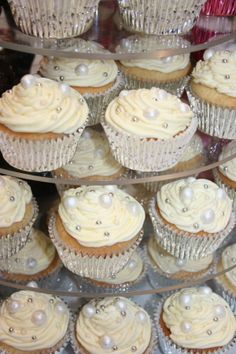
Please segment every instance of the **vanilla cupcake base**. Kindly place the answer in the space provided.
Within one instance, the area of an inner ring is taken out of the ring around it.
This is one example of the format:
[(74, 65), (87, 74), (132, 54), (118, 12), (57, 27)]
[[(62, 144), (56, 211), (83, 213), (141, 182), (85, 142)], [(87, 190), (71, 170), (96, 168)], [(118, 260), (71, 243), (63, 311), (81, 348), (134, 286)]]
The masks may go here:
[(160, 140), (153, 138), (144, 138), (133, 135), (130, 135), (124, 132), (116, 130), (104, 120), (102, 124), (109, 141), (113, 155), (120, 164), (130, 169), (146, 172), (153, 171), (160, 171), (165, 170), (175, 165), (180, 160), (184, 153), (185, 148), (189, 143), (197, 128), (197, 119), (193, 118), (189, 127), (174, 137), (166, 140)]
[(52, 215), (49, 221), (49, 234), (65, 267), (75, 274), (86, 277), (102, 279), (103, 278), (108, 277), (119, 272), (128, 261), (131, 256), (141, 241), (143, 235), (143, 231), (140, 231), (135, 240), (128, 250), (124, 250), (118, 254), (111, 255), (103, 257), (104, 256), (95, 256), (83, 255), (79, 252), (74, 249), (69, 248), (67, 244), (62, 241), (57, 231), (56, 226), (56, 219), (54, 215)]
[(54, 170), (68, 163), (72, 158), (76, 150), (77, 144), (86, 124), (83, 124), (75, 133), (64, 135), (55, 139), (28, 139), (20, 137), (17, 137), (17, 133), (11, 134), (6, 131), (8, 130), (0, 131), (0, 149), (5, 160), (12, 166), (20, 170), (40, 172)]
[(149, 213), (158, 242), (162, 248), (172, 255), (177, 258), (184, 259), (198, 259), (207, 256), (211, 254), (220, 246), (223, 241), (229, 234), (233, 230), (235, 223), (235, 215), (236, 214), (232, 213), (229, 221), (225, 229), (220, 232), (210, 234), (201, 236), (197, 234), (179, 230), (175, 228), (170, 224), (166, 224), (158, 212), (154, 197), (150, 202), (149, 209)]
[(38, 206), (36, 200), (33, 198), (31, 202), (32, 203), (33, 211), (33, 215), (27, 225), (15, 232), (0, 236), (0, 259), (6, 259), (10, 257), (18, 252), (24, 247), (27, 242), (29, 235), (34, 223), (37, 218), (38, 214)]
[(196, 115), (198, 119), (198, 129), (211, 136), (227, 139), (236, 139), (236, 109), (230, 109), (218, 106), (217, 106), (202, 99), (194, 94), (190, 86), (187, 86), (186, 90), (190, 105), (193, 111)]

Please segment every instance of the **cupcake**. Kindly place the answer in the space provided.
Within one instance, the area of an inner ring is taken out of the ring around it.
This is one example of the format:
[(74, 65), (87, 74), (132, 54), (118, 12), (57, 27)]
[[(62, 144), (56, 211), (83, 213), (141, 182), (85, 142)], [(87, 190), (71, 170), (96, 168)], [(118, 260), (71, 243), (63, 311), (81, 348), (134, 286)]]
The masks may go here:
[[(85, 181), (92, 181), (96, 182), (98, 179), (111, 180), (117, 179), (123, 175), (126, 170), (116, 161), (111, 153), (109, 144), (104, 132), (98, 132), (89, 128), (86, 128), (80, 139), (75, 153), (72, 160), (69, 163), (54, 171), (55, 176), (70, 180), (75, 179), (81, 179)], [(68, 188), (73, 187), (73, 181), (71, 181), (71, 185), (58, 184), (57, 187), (60, 193)]]
[(202, 9), (201, 13), (205, 15), (218, 16), (235, 16), (236, 14), (236, 4), (235, 0), (223, 0), (225, 1), (219, 0), (207, 0)]
[(160, 304), (156, 313), (155, 320), (157, 327), (161, 347), (164, 353), (172, 353), (187, 354), (198, 353), (211, 354), (230, 353), (235, 351), (235, 341), (236, 321), (233, 314), (225, 300), (215, 293), (208, 287), (200, 287), (198, 288), (186, 288), (174, 293), (165, 300), (164, 304)]
[(86, 278), (85, 283), (87, 282), (92, 285), (103, 288), (119, 289), (124, 290), (129, 288), (130, 286), (135, 285), (140, 282), (143, 277), (145, 276), (146, 272), (146, 265), (143, 260), (143, 253), (135, 251), (132, 255), (127, 264), (118, 273), (114, 274), (110, 277), (102, 279), (96, 279)]
[(15, 22), (19, 29), (26, 34), (42, 38), (59, 38), (75, 37), (87, 31), (92, 26), (98, 6), (99, 0), (92, 0), (88, 2), (85, 0), (62, 0), (59, 5), (57, 0), (50, 1), (50, 6), (48, 6), (48, 0), (42, 0), (29, 1), (21, 0), (8, 0)]
[[(234, 158), (222, 164), (213, 170), (215, 181), (221, 188), (223, 188), (234, 202), (234, 208), (235, 210), (236, 192), (236, 158)], [(235, 141), (233, 141), (227, 145), (224, 146), (221, 153), (219, 157), (219, 161), (226, 159), (235, 154), (236, 154), (236, 145)]]
[[(147, 173), (142, 175), (144, 177), (160, 176), (164, 174), (175, 174), (173, 173), (198, 169), (199, 167), (203, 166), (206, 160), (203, 143), (202, 140), (198, 134), (194, 134), (194, 135), (189, 144), (186, 148), (183, 155), (180, 160), (175, 166), (168, 170), (164, 171), (160, 173), (148, 174)], [(161, 187), (161, 186), (177, 179), (165, 180), (164, 181), (148, 182), (143, 183), (148, 191), (153, 192), (157, 192)]]
[(69, 162), (73, 156), (75, 152), (79, 138), (85, 126), (88, 113), (88, 108), (86, 102), (79, 93), (64, 84), (59, 84), (51, 80), (29, 75), (27, 75), (22, 78), (20, 83), (11, 90), (4, 93), (0, 100), (0, 148), (4, 158), (9, 164), (18, 169), (29, 171), (34, 171), (41, 172), (55, 169)]
[(233, 229), (235, 221), (235, 217), (232, 211), (232, 200), (226, 195), (225, 191), (209, 180), (203, 179), (195, 179), (193, 176), (188, 178), (179, 180), (166, 184), (157, 192), (156, 197), (150, 201), (149, 213), (152, 221), (157, 241), (165, 250), (176, 258), (185, 259), (197, 259), (206, 257), (214, 252)]
[[(143, 59), (138, 59), (120, 60), (119, 67), (125, 76), (127, 89), (150, 88), (156, 86), (180, 97), (181, 97), (188, 80), (187, 76), (191, 69), (190, 58), (190, 54), (183, 54), (179, 55), (171, 56), (163, 58)], [(181, 48), (189, 46), (189, 42), (177, 36), (132, 36), (123, 40), (116, 50), (119, 53), (149, 52), (169, 48), (167, 47)]]
[(189, 100), (192, 108), (198, 118), (200, 130), (209, 135), (227, 139), (236, 139), (236, 92), (234, 69), (236, 62), (236, 57), (234, 52), (225, 51), (213, 52), (213, 51), (204, 56), (205, 61), (199, 61), (193, 71), (191, 80), (187, 91)]
[(59, 258), (53, 245), (49, 238), (42, 232), (40, 230), (32, 229), (30, 235), (26, 244), (19, 252), (6, 260), (0, 261), (0, 268), (1, 276), (8, 281), (17, 282), (17, 283), (26, 284), (31, 281), (38, 281), (50, 277), (49, 280), (53, 275), (57, 275), (61, 267), (61, 263)]
[(145, 213), (141, 205), (133, 198), (124, 192), (113, 186), (85, 186), (74, 189), (70, 189), (64, 192), (57, 212), (51, 217), (49, 225), (49, 232), (52, 239), (64, 264), (68, 269), (77, 274), (82, 276), (99, 279), (107, 278), (119, 272), (129, 260), (142, 238), (142, 228), (145, 217)]
[(150, 89), (143, 89), (123, 91), (109, 104), (105, 114), (105, 119), (102, 124), (107, 135), (110, 143), (113, 155), (119, 163), (128, 168), (140, 171), (160, 171), (171, 167), (177, 163), (181, 158), (197, 127), (197, 122), (192, 112), (187, 104), (181, 102), (176, 96), (169, 94), (163, 90), (154, 87)]
[(69, 312), (65, 304), (58, 297), (32, 291), (19, 291), (14, 293), (7, 299), (1, 303), (0, 312), (0, 351), (9, 354), (46, 354), (57, 353), (67, 345), (68, 341)]
[[(118, 93), (124, 88), (124, 80), (122, 75), (118, 71), (116, 63), (112, 60), (93, 60), (74, 58), (48, 57), (44, 57), (40, 64), (39, 73), (44, 77), (55, 80), (59, 82), (63, 82), (69, 85), (80, 93), (86, 100), (89, 107), (90, 113), (88, 125), (93, 125), (99, 123), (109, 102), (118, 95)], [(107, 54), (107, 51), (99, 47), (95, 51)], [(94, 45), (88, 43), (88, 48), (91, 48), (91, 52), (94, 52)]]
[(21, 250), (20, 249), (26, 244), (29, 234), (34, 222), (37, 218), (38, 210), (37, 204), (34, 198), (33, 198), (30, 186), (24, 181), (8, 176), (0, 176), (0, 198), (1, 202), (0, 213), (0, 260), (5, 260)]
[(150, 0), (142, 1), (138, 2), (134, 0), (118, 0), (122, 22), (125, 29), (130, 31), (141, 32), (148, 34), (167, 34), (186, 33), (193, 27), (202, 7), (206, 0), (193, 0), (189, 1), (181, 0), (160, 0), (156, 1)]
[(163, 249), (156, 241), (155, 237), (150, 237), (147, 248), (149, 257), (152, 265), (157, 272), (166, 277), (173, 279), (185, 280), (194, 279), (200, 278), (206, 275), (211, 271), (211, 267), (213, 260), (213, 255), (211, 254), (205, 257), (195, 260), (184, 259), (184, 260), (174, 257)]
[(236, 313), (236, 270), (235, 266), (232, 270), (228, 271), (226, 270), (236, 265), (236, 244), (234, 243), (225, 248), (221, 254), (215, 268), (215, 272), (217, 273), (225, 271), (222, 275), (214, 278), (214, 283), (215, 283), (220, 294), (226, 300), (230, 306), (233, 312)]
[(121, 297), (108, 297), (103, 299), (95, 299), (84, 305), (79, 314), (73, 327), (71, 332), (72, 344), (75, 353), (98, 354), (110, 354), (116, 351), (119, 353), (131, 353), (136, 352), (139, 354), (150, 354), (154, 353), (155, 347), (155, 340), (150, 317), (146, 311), (127, 298)]

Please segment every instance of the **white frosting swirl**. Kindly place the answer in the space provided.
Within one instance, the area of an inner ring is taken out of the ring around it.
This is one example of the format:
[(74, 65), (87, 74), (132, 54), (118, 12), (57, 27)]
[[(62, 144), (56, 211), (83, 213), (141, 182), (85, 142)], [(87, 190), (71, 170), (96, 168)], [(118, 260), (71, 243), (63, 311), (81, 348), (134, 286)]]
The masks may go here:
[[(234, 158), (229, 161), (225, 163), (220, 165), (219, 168), (220, 172), (231, 180), (236, 182), (236, 158)], [(227, 145), (224, 146), (221, 153), (219, 157), (219, 161), (229, 157), (236, 153), (236, 142), (234, 141), (233, 141)]]
[[(0, 309), (0, 341), (19, 350), (26, 352), (33, 352), (40, 349), (50, 348), (57, 344), (65, 335), (67, 331), (69, 320), (69, 311), (60, 299), (46, 294), (33, 292), (34, 291), (20, 291), (12, 294), (8, 300), (4, 301)], [(43, 321), (40, 323), (35, 321), (35, 317), (37, 318), (37, 311), (43, 311)], [(14, 307), (17, 302), (18, 308)]]
[(190, 125), (193, 115), (188, 105), (184, 104), (175, 96), (167, 93), (166, 91), (154, 87), (150, 89), (142, 89), (126, 91), (121, 91), (120, 95), (109, 104), (105, 114), (105, 119), (111, 126), (120, 131), (133, 134), (137, 136), (155, 138), (164, 140), (172, 137), (185, 130)]
[(0, 208), (0, 227), (8, 227), (17, 222), (21, 222), (24, 217), (26, 209), (26, 205), (30, 202), (32, 198), (32, 194), (30, 186), (25, 182), (21, 180), (8, 176), (0, 176), (0, 201), (1, 199)]
[(98, 279), (99, 282), (104, 282), (110, 284), (122, 284), (128, 282), (133, 282), (142, 274), (144, 266), (142, 259), (139, 254), (136, 251), (131, 257), (128, 262), (121, 271), (116, 274), (111, 278), (106, 278)]
[(88, 108), (87, 104), (80, 94), (75, 90), (64, 85), (63, 86), (51, 80), (37, 77), (30, 75), (26, 75), (21, 79), (21, 83), (13, 87), (13, 89), (4, 93), (0, 99), (0, 122), (6, 126), (11, 130), (17, 132), (32, 133), (44, 133), (48, 132), (69, 134), (74, 132), (85, 123), (88, 115)]
[[(231, 267), (236, 264), (236, 244), (232, 244), (234, 245), (230, 245), (226, 248), (224, 250), (221, 257), (221, 261), (223, 269), (224, 270), (225, 270)], [(224, 276), (229, 280), (230, 284), (236, 287), (236, 270), (235, 268), (225, 273)]]
[(213, 259), (213, 254), (206, 257), (195, 260), (181, 260), (177, 258), (172, 256), (159, 246), (154, 237), (151, 237), (148, 244), (148, 251), (151, 258), (154, 263), (165, 273), (170, 274), (174, 274), (182, 271), (187, 272), (195, 273), (203, 270), (208, 268), (211, 263)]
[(69, 164), (63, 166), (63, 169), (69, 173), (69, 175), (76, 177), (81, 178), (92, 176), (110, 176), (117, 173), (122, 167), (114, 158), (111, 153), (109, 144), (104, 133), (97, 132), (87, 127), (79, 141), (77, 149), (72, 159)]
[(141, 230), (145, 217), (145, 212), (141, 205), (131, 196), (114, 186), (83, 186), (76, 189), (70, 189), (64, 192), (59, 208), (59, 214), (66, 231), (82, 245), (88, 247), (93, 247), (110, 246), (120, 242), (128, 241), (135, 237)]
[(16, 254), (6, 260), (0, 262), (0, 269), (16, 274), (22, 274), (31, 275), (36, 274), (47, 268), (51, 264), (54, 259), (56, 253), (55, 248), (49, 238), (42, 232), (40, 230), (32, 229), (30, 236), (25, 246)]
[(193, 233), (201, 232), (214, 233), (222, 231), (228, 225), (232, 210), (232, 201), (222, 189), (221, 189), (214, 183), (209, 180), (203, 179), (196, 179), (193, 177), (188, 178), (175, 181), (162, 186), (161, 190), (157, 192), (157, 204), (161, 214), (165, 220), (174, 225), (181, 230)]
[(170, 337), (173, 341), (175, 343), (182, 347), (187, 348), (199, 349), (221, 347), (228, 344), (234, 336), (236, 328), (236, 322), (233, 314), (225, 300), (218, 295), (212, 292), (210, 288), (204, 287), (206, 288), (191, 288), (183, 289), (173, 294), (165, 301), (163, 309), (163, 319), (166, 325), (171, 331)]
[(44, 77), (60, 82), (60, 78), (63, 77), (63, 82), (64, 82), (72, 86), (85, 87), (99, 87), (104, 86), (112, 82), (116, 79), (118, 73), (118, 69), (116, 63), (112, 60), (93, 60), (74, 58), (67, 58), (55, 57), (51, 58), (45, 57), (40, 64), (39, 73)]
[(193, 71), (192, 74), (194, 82), (202, 84), (208, 87), (216, 89), (219, 92), (225, 94), (229, 96), (236, 97), (236, 57), (235, 52), (223, 51), (213, 52), (213, 55), (208, 60), (204, 61), (199, 61)]
[[(77, 320), (76, 327), (76, 335), (79, 342), (89, 353), (98, 354), (110, 354), (114, 353), (114, 349), (111, 347), (117, 347), (117, 353), (122, 354), (132, 354), (135, 347), (135, 353), (139, 354), (143, 354), (149, 345), (151, 337), (151, 322), (148, 314), (141, 308), (127, 298), (119, 297), (110, 297), (100, 300), (92, 300), (81, 311)], [(95, 309), (95, 314), (91, 317), (87, 317), (86, 312), (86, 307), (89, 307)], [(105, 348), (102, 343), (105, 335), (110, 339), (110, 347)], [(119, 304), (122, 304), (124, 309), (119, 309)], [(122, 311), (125, 311), (125, 315), (122, 315)]]

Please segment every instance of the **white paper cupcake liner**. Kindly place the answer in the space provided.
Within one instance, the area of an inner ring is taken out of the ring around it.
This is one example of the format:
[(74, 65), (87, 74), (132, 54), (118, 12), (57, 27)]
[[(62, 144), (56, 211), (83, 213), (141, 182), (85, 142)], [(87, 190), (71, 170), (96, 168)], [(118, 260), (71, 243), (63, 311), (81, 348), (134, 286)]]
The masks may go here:
[(6, 259), (10, 257), (20, 251), (25, 245), (27, 241), (34, 223), (38, 215), (38, 206), (36, 201), (33, 197), (32, 201), (34, 210), (33, 216), (29, 222), (25, 227), (14, 233), (5, 235), (0, 237), (0, 259)]
[(112, 87), (105, 91), (105, 92), (93, 94), (82, 94), (86, 101), (88, 105), (89, 109), (89, 117), (88, 121), (87, 126), (91, 126), (100, 123), (104, 116), (105, 111), (108, 105), (120, 92), (120, 91), (124, 89), (125, 85), (125, 80), (123, 74), (119, 71), (115, 82)]
[(163, 89), (168, 92), (180, 98), (182, 95), (187, 84), (189, 80), (189, 79), (188, 75), (178, 80), (172, 81), (160, 82), (153, 80), (146, 81), (144, 80), (139, 79), (131, 75), (125, 74), (125, 85), (126, 89), (130, 90), (134, 89), (145, 88), (149, 89), (153, 87), (157, 87)]
[(206, 0), (175, 0), (157, 1), (147, 0), (143, 1), (135, 0), (118, 0), (121, 16), (124, 27), (128, 30), (138, 32), (143, 32), (149, 34), (169, 34), (186, 33), (191, 29), (200, 13), (202, 7)]
[(52, 215), (49, 221), (49, 234), (65, 267), (75, 274), (85, 277), (95, 278), (100, 279), (111, 276), (119, 272), (124, 266), (128, 261), (137, 247), (141, 241), (143, 235), (143, 231), (141, 230), (138, 237), (128, 250), (126, 250), (121, 253), (110, 256), (104, 257), (100, 256), (98, 257), (85, 255), (85, 256), (80, 253), (70, 249), (66, 244), (62, 242), (58, 233), (56, 229), (55, 221), (55, 217), (56, 216)]
[(62, 1), (54, 0), (35, 0), (31, 1), (27, 0), (8, 0), (16, 24), (20, 29), (24, 33), (38, 37), (45, 38), (58, 38), (75, 37), (87, 31), (92, 25), (98, 5), (99, 0), (60, 0)]
[(224, 189), (227, 194), (233, 201), (233, 209), (236, 210), (236, 189), (235, 189), (230, 186), (226, 184), (221, 180), (220, 175), (217, 168), (215, 168), (214, 170), (213, 168), (213, 173), (214, 179), (217, 185), (223, 189)]
[(54, 170), (68, 163), (72, 158), (74, 154), (80, 137), (86, 125), (82, 125), (75, 133), (55, 139), (47, 140), (29, 140), (21, 138), (22, 137), (17, 138), (4, 132), (0, 132), (0, 149), (5, 160), (12, 166), (20, 170), (40, 172)]
[(153, 226), (157, 240), (161, 247), (169, 253), (177, 258), (184, 259), (191, 259), (195, 260), (200, 258), (205, 257), (211, 254), (220, 246), (223, 241), (229, 234), (233, 229), (235, 225), (235, 214), (233, 213), (231, 214), (230, 219), (225, 229), (220, 232), (209, 234), (209, 236), (199, 236), (194, 233), (178, 230), (171, 225), (164, 222), (162, 218), (159, 214), (156, 208), (156, 203), (155, 198), (152, 198), (149, 205), (149, 213)]
[[(78, 342), (76, 336), (75, 330), (78, 313), (74, 316), (74, 318), (72, 322), (71, 320), (70, 333), (70, 342), (74, 352), (74, 354), (88, 354), (88, 352), (81, 347)], [(152, 332), (149, 345), (143, 354), (154, 354), (154, 353), (157, 348), (157, 334), (156, 329), (152, 321)], [(119, 351), (116, 352), (119, 353)]]
[(197, 128), (197, 119), (194, 117), (191, 122), (190, 126), (183, 132), (176, 136), (166, 140), (161, 140), (144, 138), (130, 135), (126, 133), (113, 129), (104, 119), (102, 124), (109, 141), (113, 155), (118, 162), (124, 166), (131, 169), (141, 171), (161, 171), (169, 168), (175, 165), (180, 160), (184, 153), (185, 148), (189, 143)]
[(198, 129), (211, 136), (227, 139), (236, 139), (236, 109), (230, 109), (217, 106), (207, 102), (194, 95), (189, 85), (186, 89), (191, 108), (196, 115), (198, 119)]
[[(174, 354), (196, 354), (196, 350), (194, 349), (187, 349), (179, 346), (172, 341), (169, 337), (165, 335), (161, 326), (159, 322), (160, 322), (160, 318), (162, 311), (164, 302), (167, 298), (168, 296), (158, 303), (156, 313), (155, 311), (154, 318), (154, 322), (157, 329), (158, 341), (163, 353)], [(230, 354), (235, 352), (236, 350), (236, 334), (233, 339), (230, 342), (230, 343), (220, 348), (211, 350), (209, 349), (201, 349), (201, 354)]]

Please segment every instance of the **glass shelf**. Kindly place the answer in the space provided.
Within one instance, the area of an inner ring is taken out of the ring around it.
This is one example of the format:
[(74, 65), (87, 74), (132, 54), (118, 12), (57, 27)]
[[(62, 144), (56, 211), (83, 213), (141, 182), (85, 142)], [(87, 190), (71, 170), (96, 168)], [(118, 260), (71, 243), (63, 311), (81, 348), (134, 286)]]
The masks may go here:
[[(159, 36), (135, 35), (122, 29), (122, 24), (119, 15), (118, 7), (115, 1), (111, 0), (103, 0), (100, 3), (93, 26), (88, 32), (79, 37), (64, 39), (42, 39), (26, 35), (17, 29), (9, 11), (2, 9), (0, 17), (0, 46), (9, 49), (25, 52), (50, 56), (78, 57), (92, 59), (123, 59), (146, 58), (158, 58), (202, 50), (212, 46), (219, 45), (228, 41), (233, 40), (236, 36), (236, 29), (235, 18), (217, 18), (204, 16), (200, 17), (196, 25), (188, 34), (181, 36)], [(109, 51), (103, 52), (100, 45), (104, 46)], [(83, 40), (90, 41), (89, 45)]]

